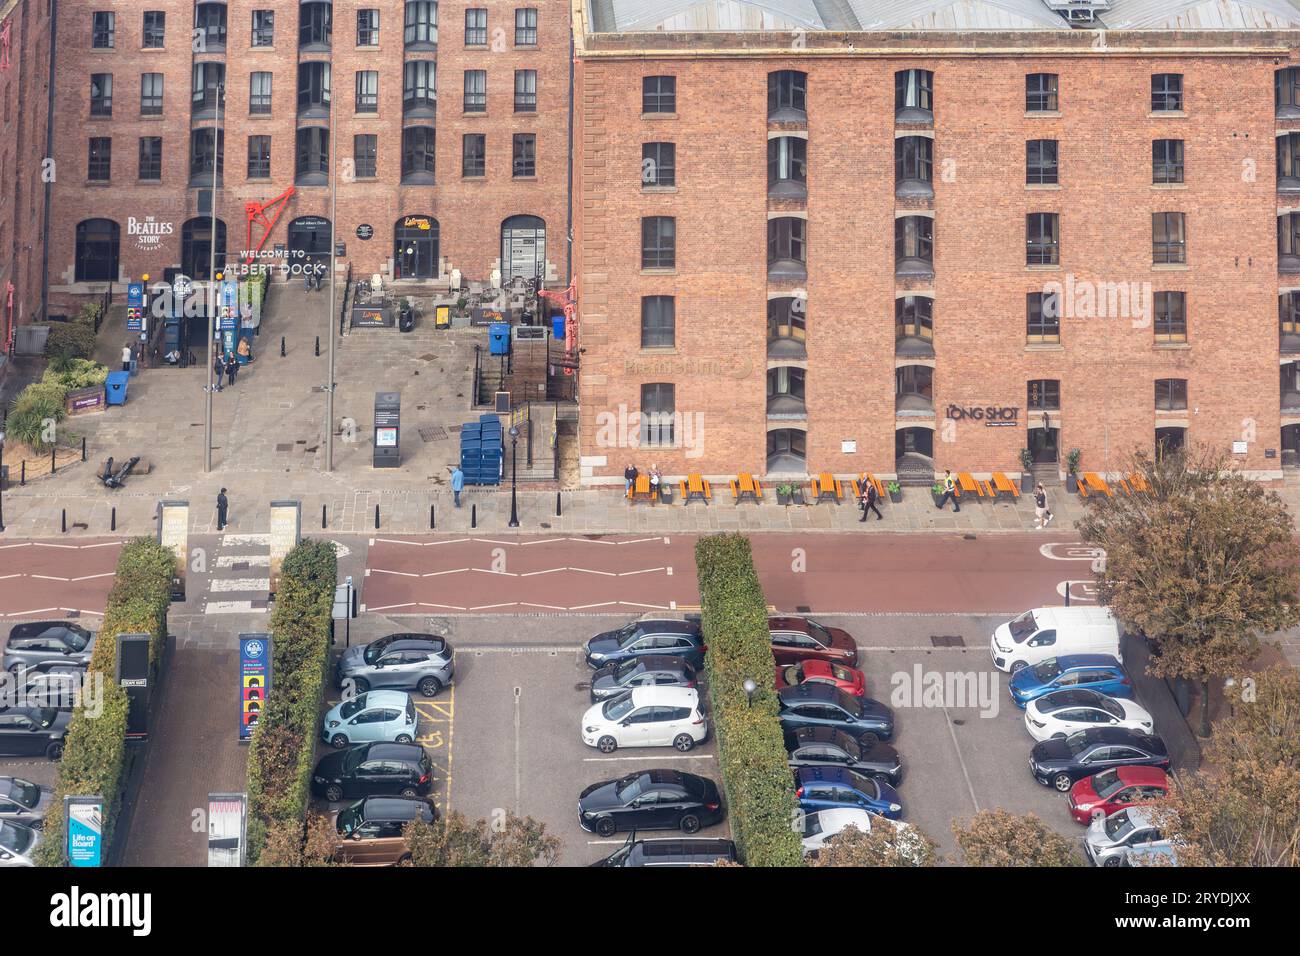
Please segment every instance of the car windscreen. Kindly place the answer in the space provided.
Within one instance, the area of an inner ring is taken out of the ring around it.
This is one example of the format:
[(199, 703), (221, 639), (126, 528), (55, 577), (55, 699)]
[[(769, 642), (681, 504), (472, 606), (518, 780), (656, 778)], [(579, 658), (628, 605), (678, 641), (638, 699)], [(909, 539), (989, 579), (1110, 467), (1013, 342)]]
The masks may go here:
[(803, 673), (800, 665), (796, 664), (785, 667), (782, 674), (784, 682), (788, 685), (793, 686), (801, 682), (803, 678)]
[(853, 771), (849, 771), (850, 780), (855, 788), (867, 796), (872, 799), (877, 799), (881, 796), (878, 782), (872, 778), (866, 777)]
[(1022, 642), (1038, 630), (1037, 623), (1031, 610), (1009, 622), (1009, 631), (1012, 638), (1018, 643)]
[(1065, 738), (1065, 743), (1071, 755), (1077, 756), (1087, 747), (1089, 743), (1086, 731), (1079, 731), (1070, 735)]
[(57, 710), (50, 708), (43, 708), (32, 713), (32, 719), (36, 721), (39, 727), (43, 729), (47, 729), (52, 726), (56, 719), (58, 714)]
[(85, 649), (89, 642), (89, 634), (77, 628), (63, 628), (63, 641), (74, 651), (79, 652)]
[(393, 637), (388, 637), (377, 640), (366, 646), (363, 657), (366, 663), (371, 664), (375, 663), (393, 641)]
[(344, 834), (350, 834), (364, 822), (360, 802), (341, 811), (337, 819), (337, 830)]
[(355, 747), (348, 751), (345, 755), (343, 763), (343, 770), (345, 774), (349, 774), (353, 773), (365, 758), (366, 748), (362, 747)]
[(644, 785), (648, 780), (648, 776), (641, 774), (626, 776), (616, 784), (616, 792), (622, 803), (627, 803), (641, 795), (644, 791)]
[(852, 673), (849, 668), (838, 664), (831, 664), (831, 669), (832, 673), (836, 679), (841, 681), (850, 682), (854, 680)]
[(1104, 828), (1106, 834), (1113, 842), (1117, 842), (1134, 829), (1128, 810), (1122, 810), (1105, 819)]
[(802, 814), (803, 824), (803, 834), (804, 838), (815, 836), (823, 831), (823, 827), (820, 818), (820, 814), (814, 813), (810, 814)]
[(608, 700), (602, 707), (602, 713), (605, 719), (612, 721), (620, 720), (632, 711), (633, 705), (631, 693)]
[(829, 647), (833, 644), (832, 634), (825, 627), (810, 619), (805, 619), (809, 634), (820, 643), (824, 646)]
[(1033, 666), (1032, 671), (1035, 677), (1041, 682), (1045, 683), (1060, 675), (1061, 669), (1056, 658), (1051, 658)]
[(1095, 702), (1095, 706), (1099, 707), (1111, 716), (1117, 719), (1121, 719), (1125, 716), (1123, 709), (1115, 700), (1099, 695), (1099, 699)]
[(23, 854), (30, 848), (35, 838), (35, 832), (28, 828), (16, 826), (10, 823), (0, 823), (0, 846), (14, 853)]
[(416, 711), (414, 707), (413, 699), (408, 695), (406, 703), (406, 709), (405, 714), (407, 723), (416, 723)]
[(633, 659), (622, 663), (615, 669), (615, 678), (616, 682), (621, 682), (631, 675), (636, 669), (643, 666), (640, 660)]
[(642, 636), (642, 630), (638, 624), (634, 623), (628, 625), (616, 632), (619, 647), (624, 648)]
[(340, 705), (340, 715), (345, 719), (350, 718), (360, 711), (365, 709), (367, 697), (367, 694), (362, 694), (345, 701)]
[(1105, 799), (1118, 790), (1123, 784), (1116, 769), (1110, 769), (1097, 774), (1093, 779), (1093, 789), (1100, 798)]

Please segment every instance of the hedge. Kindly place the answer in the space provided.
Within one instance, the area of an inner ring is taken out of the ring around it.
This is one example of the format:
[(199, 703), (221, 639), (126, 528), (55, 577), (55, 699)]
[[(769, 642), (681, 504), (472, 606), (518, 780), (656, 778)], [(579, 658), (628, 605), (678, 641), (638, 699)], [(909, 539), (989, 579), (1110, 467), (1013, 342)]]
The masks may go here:
[[(734, 837), (741, 860), (748, 866), (802, 866), (802, 842), (793, 827), (798, 808), (779, 721), (774, 679), (775, 665), (767, 620), (767, 606), (753, 562), (749, 540), (741, 534), (722, 534), (700, 538), (695, 550), (702, 609), (702, 631), (708, 650), (705, 661), (720, 768)], [(759, 686), (750, 705), (742, 685), (750, 678)]]
[(62, 808), (64, 796), (100, 794), (104, 797), (103, 850), (107, 855), (120, 809), (128, 757), (125, 738), (129, 709), (129, 695), (114, 682), (117, 636), (130, 633), (149, 633), (151, 676), (157, 676), (167, 634), (167, 616), (174, 563), (173, 552), (149, 538), (135, 538), (125, 544), (118, 558), (115, 580), (93, 650), (89, 671), (97, 676), (97, 684), (87, 688), (91, 692), (103, 691), (103, 710), (97, 717), (88, 716), (82, 707), (76, 708), (68, 730), (53, 803), (46, 819), (43, 841), (37, 850), (37, 862), (43, 866), (67, 866)]
[[(331, 613), (338, 566), (333, 544), (327, 541), (304, 540), (285, 557), (280, 572), (271, 624), (273, 643), (271, 689), (250, 743), (247, 771), (249, 805), (248, 838), (250, 863), (256, 864), (263, 848), (278, 835), (277, 846), (302, 845), (309, 800), (317, 728), (324, 699), (329, 656)], [(262, 865), (279, 862), (268, 859)]]

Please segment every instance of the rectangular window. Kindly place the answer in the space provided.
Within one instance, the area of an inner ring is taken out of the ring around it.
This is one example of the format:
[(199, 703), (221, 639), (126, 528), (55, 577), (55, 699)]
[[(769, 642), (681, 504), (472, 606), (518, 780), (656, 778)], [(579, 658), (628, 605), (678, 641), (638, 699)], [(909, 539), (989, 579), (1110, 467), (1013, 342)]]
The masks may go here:
[(379, 10), (372, 8), (357, 10), (357, 47), (373, 47), (379, 45)]
[(248, 156), (247, 179), (269, 179), (271, 174), (270, 151), (271, 137), (267, 135), (257, 135), (248, 137)]
[(1185, 305), (1185, 293), (1180, 291), (1163, 291), (1154, 293), (1154, 338), (1156, 342), (1187, 342), (1187, 331)]
[(1153, 140), (1153, 184), (1179, 184), (1184, 182), (1184, 141), (1171, 139)]
[(1032, 292), (1027, 294), (1027, 313), (1026, 342), (1030, 344), (1057, 344), (1060, 340), (1060, 307), (1059, 298), (1055, 293)]
[(642, 187), (670, 187), (675, 185), (675, 144), (666, 142), (643, 143), (641, 179)]
[(488, 10), (481, 8), (471, 8), (466, 10), (465, 19), (465, 46), (486, 46), (488, 29), (487, 28)]
[(643, 296), (641, 302), (641, 345), (642, 349), (655, 348), (672, 348), (675, 344), (675, 300), (673, 296)]
[(1026, 112), (1058, 112), (1058, 74), (1040, 73), (1026, 75)]
[(259, 71), (250, 74), (250, 90), (249, 113), (254, 115), (263, 114), (270, 114), (272, 110), (272, 92), (273, 76), (272, 72)]
[(92, 47), (96, 49), (112, 49), (115, 45), (115, 12), (93, 12), (92, 19)]
[(1181, 74), (1153, 74), (1152, 79), (1152, 112), (1178, 112), (1183, 110), (1183, 78)]
[(1027, 215), (1027, 257), (1026, 261), (1028, 265), (1052, 265), (1059, 264), (1059, 215), (1054, 213), (1032, 213)]
[(671, 217), (643, 217), (642, 222), (642, 248), (641, 265), (643, 269), (675, 269), (675, 219)]
[(1060, 400), (1060, 380), (1030, 380), (1027, 385), (1027, 408), (1032, 411), (1059, 411), (1061, 407)]
[(90, 88), (90, 116), (95, 117), (112, 117), (112, 82), (113, 78), (111, 74), (92, 74)]
[(486, 160), (486, 134), (465, 134), (463, 138), (462, 163), (462, 176), (469, 178), (485, 176)]
[(650, 447), (672, 447), (675, 443), (674, 423), (675, 415), (675, 385), (667, 383), (652, 383), (643, 385), (641, 389), (641, 414), (640, 445)]
[(355, 108), (357, 113), (376, 113), (378, 109), (378, 71), (357, 71), (356, 76), (356, 104)]
[(513, 135), (513, 151), (512, 168), (514, 178), (520, 178), (536, 176), (535, 135), (530, 133)]
[(1058, 142), (1054, 140), (1031, 140), (1026, 143), (1027, 163), (1027, 184), (1034, 185), (1058, 184)]
[(1186, 240), (1184, 214), (1179, 212), (1152, 213), (1153, 231), (1153, 263), (1186, 263)]
[(274, 10), (253, 10), (252, 15), (252, 47), (272, 47), (274, 40)]
[(414, 47), (420, 49), (435, 49), (437, 42), (437, 3), (432, 0), (408, 0), (405, 5), (404, 26), (404, 44), (408, 47)]
[(519, 112), (535, 112), (537, 108), (537, 72), (533, 70), (516, 70), (514, 74), (514, 111)]
[(377, 134), (360, 134), (354, 136), (354, 164), (356, 177), (363, 179), (377, 178)]
[(469, 70), (464, 72), (464, 112), (471, 113), (486, 112), (487, 106), (486, 79), (486, 70)]
[(143, 73), (141, 77), (141, 97), (140, 114), (143, 116), (162, 115), (163, 107), (164, 75), (160, 73)]
[(514, 42), (516, 46), (535, 46), (538, 42), (538, 10), (533, 8), (516, 8), (515, 13), (515, 38)]
[(140, 137), (139, 142), (138, 171), (138, 178), (143, 181), (160, 181), (161, 175), (162, 137)]
[(165, 13), (161, 11), (144, 11), (143, 16), (143, 47), (147, 49), (159, 49), (164, 47), (165, 29)]
[(109, 181), (111, 173), (111, 137), (93, 137), (89, 139), (88, 162), (88, 181)]
[(1188, 406), (1187, 397), (1187, 379), (1157, 379), (1155, 383), (1155, 408), (1160, 411), (1177, 411), (1186, 410)]
[(643, 78), (643, 86), (642, 97), (643, 101), (642, 112), (648, 114), (652, 113), (671, 114), (676, 113), (676, 95), (675, 76), (648, 76)]

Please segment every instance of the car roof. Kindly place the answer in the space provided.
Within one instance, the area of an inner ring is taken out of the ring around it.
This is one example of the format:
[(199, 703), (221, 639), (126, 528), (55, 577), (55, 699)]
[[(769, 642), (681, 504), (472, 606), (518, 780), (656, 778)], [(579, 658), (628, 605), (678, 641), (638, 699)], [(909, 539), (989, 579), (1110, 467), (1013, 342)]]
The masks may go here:
[(838, 830), (850, 824), (859, 825), (859, 829), (870, 830), (872, 814), (865, 810), (857, 808), (828, 808), (809, 814), (817, 816), (823, 831)]
[(794, 732), (795, 743), (799, 746), (806, 746), (816, 744), (832, 744), (842, 747), (846, 741), (853, 744), (857, 743), (847, 732), (828, 726), (797, 727)]
[(778, 691), (778, 695), (785, 703), (795, 703), (807, 700), (825, 702), (842, 703), (849, 695), (832, 684), (813, 682), (807, 682), (796, 685), (785, 687)]
[(642, 655), (629, 659), (626, 663), (633, 663), (647, 670), (666, 670), (684, 672), (692, 669), (687, 661), (680, 656), (672, 655)]
[(419, 762), (424, 756), (423, 748), (419, 744), (411, 743), (376, 742), (366, 745), (366, 760), (390, 760)]
[(1157, 827), (1155, 815), (1149, 807), (1139, 805), (1129, 807), (1115, 812), (1118, 813), (1127, 812), (1129, 820), (1135, 828), (1150, 827)]
[(10, 631), (10, 638), (28, 638), (38, 636), (53, 630), (74, 630), (84, 633), (90, 633), (88, 630), (75, 622), (66, 620), (27, 622), (16, 624)]
[(423, 800), (393, 797), (370, 797), (363, 800), (362, 815), (366, 821), (403, 821), (416, 819), (417, 814), (421, 814), (421, 808), (432, 811)]
[(1118, 777), (1124, 784), (1133, 785), (1154, 785), (1167, 786), (1168, 777), (1165, 771), (1157, 767), (1136, 765), (1116, 767)]
[(1167, 755), (1167, 749), (1162, 739), (1157, 735), (1150, 735), (1119, 727), (1088, 728), (1080, 732), (1085, 734), (1088, 741), (1093, 744), (1134, 744), (1148, 750), (1157, 755)]
[(632, 845), (646, 857), (703, 856), (717, 856), (735, 860), (736, 852), (734, 843), (729, 840), (714, 838), (670, 838), (637, 841)]
[(682, 785), (687, 775), (680, 771), (670, 769), (656, 768), (640, 772), (637, 776), (648, 776), (651, 784), (661, 784)]
[(1056, 660), (1059, 668), (1064, 671), (1074, 668), (1106, 666), (1119, 668), (1123, 665), (1113, 655), (1099, 654), (1072, 654), (1059, 656)]
[(404, 706), (410, 696), (406, 691), (386, 690), (367, 690), (361, 696), (365, 697), (367, 707), (378, 706)]
[(406, 649), (423, 648), (434, 644), (440, 649), (444, 648), (447, 642), (445, 637), (433, 634), (416, 634), (405, 634), (389, 635), (390, 642), (385, 649)]
[(679, 706), (695, 706), (698, 702), (698, 692), (693, 688), (666, 686), (643, 686), (634, 688), (631, 692), (633, 705), (637, 707), (652, 705)]
[(1102, 701), (1112, 699), (1097, 691), (1087, 688), (1068, 687), (1053, 691), (1032, 702), (1040, 711), (1051, 705), (1061, 708), (1075, 706), (1096, 706)]
[(855, 776), (848, 769), (837, 767), (818, 767), (810, 766), (799, 768), (796, 772), (801, 784), (816, 782), (838, 783), (850, 786), (856, 786)]

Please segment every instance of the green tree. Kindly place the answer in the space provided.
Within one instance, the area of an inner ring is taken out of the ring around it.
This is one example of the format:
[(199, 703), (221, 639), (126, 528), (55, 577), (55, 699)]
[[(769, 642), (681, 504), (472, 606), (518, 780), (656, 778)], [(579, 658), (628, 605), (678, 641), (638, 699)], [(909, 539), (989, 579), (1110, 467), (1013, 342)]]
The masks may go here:
[(508, 812), (499, 823), (482, 820), (472, 821), (454, 810), (444, 818), (432, 823), (416, 822), (407, 827), (406, 839), (412, 865), (419, 867), (524, 867), (538, 865), (551, 866), (558, 862), (561, 843), (557, 837), (547, 835), (545, 825), (529, 817), (520, 817)]
[(1212, 678), (1242, 673), (1258, 652), (1260, 634), (1288, 628), (1300, 621), (1300, 608), (1297, 604), (1292, 518), (1277, 494), (1230, 468), (1224, 456), (1204, 450), (1189, 455), (1178, 453), (1157, 458), (1136, 454), (1127, 470), (1142, 475), (1151, 490), (1144, 494), (1088, 499), (1087, 512), (1078, 527), (1085, 541), (1106, 550), (1105, 568), (1097, 572), (1099, 600), (1127, 624), (1139, 629), (1155, 643), (1148, 668), (1153, 676), (1196, 681), (1201, 689), (1201, 737), (1210, 736), (1209, 688)]
[(886, 821), (878, 821), (871, 829), (865, 832), (854, 826), (847, 827), (823, 846), (815, 859), (809, 860), (809, 865), (816, 867), (900, 867), (935, 866), (939, 860), (936, 844), (913, 826), (897, 832)]
[(966, 865), (980, 867), (1057, 867), (1082, 865), (1082, 860), (1075, 849), (1074, 842), (1053, 830), (1034, 814), (1018, 816), (1000, 808), (978, 812), (966, 826), (956, 821), (951, 826)]

